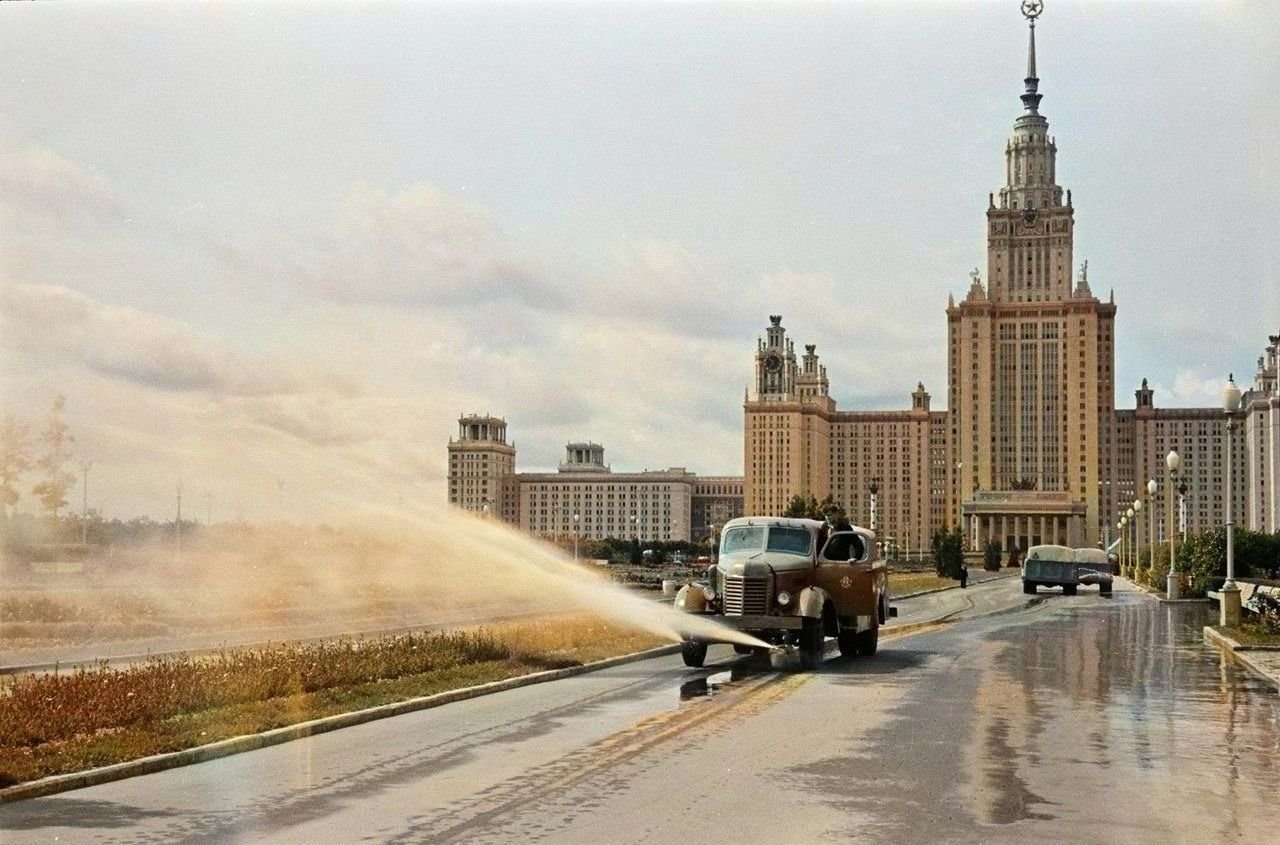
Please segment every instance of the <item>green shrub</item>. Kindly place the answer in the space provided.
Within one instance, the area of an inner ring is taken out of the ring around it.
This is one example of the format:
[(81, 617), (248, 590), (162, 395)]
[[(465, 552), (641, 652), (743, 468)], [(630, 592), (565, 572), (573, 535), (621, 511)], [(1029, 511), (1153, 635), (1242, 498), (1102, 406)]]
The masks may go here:
[(961, 532), (958, 528), (951, 531), (938, 531), (933, 538), (933, 549), (935, 569), (938, 576), (946, 578), (959, 579), (961, 570), (964, 566), (963, 549), (963, 537)]
[(991, 541), (986, 547), (984, 553), (984, 570), (993, 572), (999, 571), (1001, 567), (1001, 558), (1002, 552), (1000, 543), (996, 541)]

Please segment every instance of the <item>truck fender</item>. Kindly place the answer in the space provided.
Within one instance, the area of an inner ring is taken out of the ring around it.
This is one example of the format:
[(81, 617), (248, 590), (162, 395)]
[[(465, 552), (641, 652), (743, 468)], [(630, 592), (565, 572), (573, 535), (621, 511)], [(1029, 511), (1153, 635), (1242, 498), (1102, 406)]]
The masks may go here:
[(685, 612), (698, 613), (706, 612), (706, 600), (701, 588), (686, 584), (678, 590), (674, 600), (674, 608)]
[(821, 619), (823, 615), (823, 609), (828, 599), (828, 594), (822, 589), (818, 587), (806, 587), (801, 591), (798, 601), (798, 608), (801, 616)]

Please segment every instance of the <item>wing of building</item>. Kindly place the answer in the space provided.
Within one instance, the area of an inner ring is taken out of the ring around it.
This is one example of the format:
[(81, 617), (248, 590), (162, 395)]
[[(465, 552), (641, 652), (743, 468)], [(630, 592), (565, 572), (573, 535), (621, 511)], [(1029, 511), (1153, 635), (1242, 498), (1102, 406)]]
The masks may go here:
[[(744, 402), (744, 501), (749, 514), (780, 514), (794, 495), (831, 496), (858, 522), (876, 527), (899, 548), (925, 548), (935, 531), (963, 523), (968, 547), (976, 551), (992, 540), (1006, 549), (1048, 543), (1080, 546), (1101, 543), (1120, 514), (1146, 493), (1148, 479), (1163, 479), (1166, 452), (1177, 449), (1184, 459), (1177, 482), (1191, 531), (1223, 522), (1225, 460), (1233, 461), (1233, 504), (1247, 526), (1273, 532), (1277, 526), (1277, 451), (1280, 447), (1274, 336), (1241, 413), (1246, 431), (1225, 459), (1225, 418), (1221, 408), (1156, 409), (1145, 380), (1134, 410), (1116, 410), (1114, 373), (1116, 305), (1112, 294), (1104, 303), (1091, 290), (1086, 261), (1073, 280), (1075, 211), (1070, 192), (1057, 182), (1057, 146), (1040, 106), (1034, 18), (1031, 22), (1022, 106), (1005, 147), (1005, 185), (987, 197), (985, 228), (988, 246), (986, 282), (975, 268), (962, 301), (947, 301), (948, 410), (932, 411), (929, 395), (919, 383), (906, 410), (841, 411), (829, 394), (829, 381), (813, 344), (799, 358), (778, 314), (757, 343), (754, 378)], [(1163, 508), (1163, 482), (1155, 506)]]
[(506, 420), (492, 416), (469, 414), (458, 419), (458, 437), (448, 443), (448, 496), (451, 505), (499, 519), (545, 538), (638, 538), (641, 542), (702, 540), (728, 520), (743, 515), (743, 478), (739, 476), (699, 476), (683, 467), (641, 472), (614, 472), (604, 459), (604, 446), (591, 442), (567, 443), (564, 458), (555, 473), (517, 473), (515, 466), (515, 446), (506, 442)]

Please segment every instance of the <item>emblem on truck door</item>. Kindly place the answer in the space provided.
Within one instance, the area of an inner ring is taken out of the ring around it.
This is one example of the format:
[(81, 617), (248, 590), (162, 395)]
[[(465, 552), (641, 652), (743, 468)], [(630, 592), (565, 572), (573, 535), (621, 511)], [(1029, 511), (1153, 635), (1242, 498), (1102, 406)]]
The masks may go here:
[(840, 583), (841, 587), (847, 589), (852, 586), (852, 578), (846, 575), (841, 579)]

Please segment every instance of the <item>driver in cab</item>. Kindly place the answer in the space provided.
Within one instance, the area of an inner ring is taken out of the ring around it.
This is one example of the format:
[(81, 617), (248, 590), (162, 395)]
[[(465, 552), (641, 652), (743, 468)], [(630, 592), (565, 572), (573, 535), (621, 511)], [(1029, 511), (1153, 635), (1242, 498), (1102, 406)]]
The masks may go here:
[(831, 542), (826, 544), (823, 554), (826, 559), (835, 561), (858, 560), (863, 556), (863, 543), (858, 535), (851, 533), (840, 534), (839, 532), (853, 532), (853, 527), (843, 510), (837, 507), (829, 509), (825, 514), (826, 524), (821, 532), (820, 540), (825, 543), (827, 538), (831, 537)]

